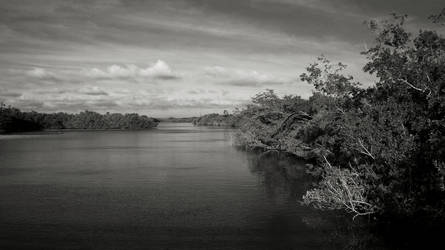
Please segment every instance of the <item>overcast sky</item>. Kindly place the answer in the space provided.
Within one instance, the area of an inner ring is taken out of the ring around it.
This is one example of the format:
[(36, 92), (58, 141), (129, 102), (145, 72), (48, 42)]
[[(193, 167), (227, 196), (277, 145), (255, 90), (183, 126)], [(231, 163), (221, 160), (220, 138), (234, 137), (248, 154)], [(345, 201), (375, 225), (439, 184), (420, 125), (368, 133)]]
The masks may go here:
[(444, 0), (325, 0), (153, 0), (149, 1), (111, 0), (86, 1), (0, 0), (0, 100), (22, 109), (49, 112), (61, 111), (76, 112), (86, 109), (101, 112), (137, 112), (158, 117), (196, 115), (232, 109), (246, 102), (258, 92), (267, 89), (274, 89), (280, 94), (296, 94), (307, 98), (311, 93), (311, 87), (299, 81), (298, 77), (309, 63), (322, 54), (335, 61), (340, 60), (349, 65), (349, 72), (365, 84), (372, 84), (372, 78), (359, 72), (365, 61), (359, 52), (372, 43), (372, 36), (362, 21), (372, 18), (382, 18), (393, 12), (410, 14), (409, 25), (416, 27), (426, 23), (428, 15), (436, 13), (445, 6)]

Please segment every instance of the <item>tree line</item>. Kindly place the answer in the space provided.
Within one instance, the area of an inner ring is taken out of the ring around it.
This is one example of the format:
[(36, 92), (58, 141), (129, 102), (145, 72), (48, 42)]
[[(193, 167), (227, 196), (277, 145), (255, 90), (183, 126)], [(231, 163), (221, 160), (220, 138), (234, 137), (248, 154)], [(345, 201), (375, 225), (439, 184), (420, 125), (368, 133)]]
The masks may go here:
[(213, 113), (204, 115), (193, 119), (192, 122), (195, 126), (212, 126), (231, 127), (237, 127), (239, 122), (239, 117), (229, 113), (227, 110), (224, 110), (223, 114)]
[(134, 113), (123, 114), (117, 113), (110, 113), (102, 114), (90, 111), (84, 111), (77, 114), (71, 114), (62, 112), (54, 113), (41, 113), (33, 111), (29, 112), (24, 112), (16, 108), (6, 105), (2, 103), (0, 107), (0, 132), (19, 132), (40, 130), (49, 129), (126, 129), (131, 130), (155, 128), (160, 121), (156, 119)]

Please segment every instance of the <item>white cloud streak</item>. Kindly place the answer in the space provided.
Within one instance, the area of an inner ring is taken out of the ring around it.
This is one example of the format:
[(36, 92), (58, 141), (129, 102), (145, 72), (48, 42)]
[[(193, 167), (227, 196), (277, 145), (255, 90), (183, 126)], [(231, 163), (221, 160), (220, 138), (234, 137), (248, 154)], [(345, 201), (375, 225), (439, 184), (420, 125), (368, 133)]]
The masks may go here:
[(167, 80), (180, 79), (179, 75), (173, 71), (169, 65), (165, 62), (161, 60), (157, 60), (155, 63), (148, 67), (142, 68), (138, 66), (133, 64), (121, 65), (114, 64), (110, 66), (103, 70), (96, 68), (89, 69), (84, 71), (87, 76), (93, 78), (115, 79), (116, 78), (147, 78)]
[(51, 79), (55, 77), (55, 75), (51, 72), (50, 72), (43, 68), (35, 67), (32, 70), (26, 71), (26, 75), (27, 75), (34, 78), (43, 79)]

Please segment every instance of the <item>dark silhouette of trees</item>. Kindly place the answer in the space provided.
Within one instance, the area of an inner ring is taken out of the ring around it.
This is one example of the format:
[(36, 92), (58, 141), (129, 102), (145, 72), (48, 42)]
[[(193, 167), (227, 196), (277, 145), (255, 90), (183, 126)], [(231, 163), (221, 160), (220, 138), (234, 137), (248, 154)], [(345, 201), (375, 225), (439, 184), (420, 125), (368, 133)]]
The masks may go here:
[(134, 113), (127, 114), (113, 113), (100, 114), (96, 112), (88, 111), (81, 112), (77, 114), (70, 114), (61, 112), (55, 113), (39, 113), (34, 111), (28, 112), (22, 112), (18, 109), (11, 107), (6, 107), (3, 103), (0, 110), (0, 131), (7, 132), (15, 132), (30, 131), (46, 129), (126, 129), (131, 130), (155, 128), (159, 122), (159, 120)]
[(193, 119), (192, 123), (196, 126), (214, 126), (233, 127), (237, 127), (238, 125), (238, 117), (231, 114), (229, 114), (227, 110), (224, 110), (224, 111), (223, 115), (222, 115), (215, 113), (204, 115), (200, 117)]

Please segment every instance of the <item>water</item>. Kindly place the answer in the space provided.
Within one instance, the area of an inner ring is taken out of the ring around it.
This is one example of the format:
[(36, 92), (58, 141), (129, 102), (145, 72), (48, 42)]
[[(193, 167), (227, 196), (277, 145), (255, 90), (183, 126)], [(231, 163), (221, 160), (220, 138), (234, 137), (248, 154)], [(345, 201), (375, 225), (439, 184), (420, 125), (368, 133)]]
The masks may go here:
[(304, 173), (304, 163), (285, 156), (279, 156), (273, 153), (261, 155), (239, 151), (231, 145), (232, 130), (226, 129), (194, 127), (189, 124), (177, 124), (161, 123), (157, 129), (146, 131), (94, 131), (6, 136), (0, 138), (0, 249), (330, 249), (334, 246), (343, 248), (351, 244), (350, 236), (339, 235), (338, 229), (344, 222), (343, 217), (321, 213), (298, 203), (311, 181)]

